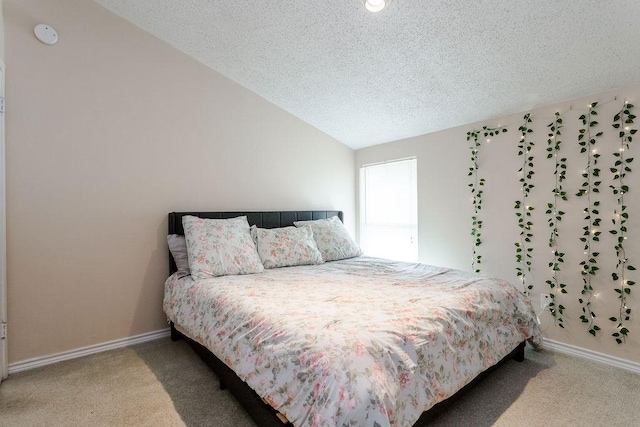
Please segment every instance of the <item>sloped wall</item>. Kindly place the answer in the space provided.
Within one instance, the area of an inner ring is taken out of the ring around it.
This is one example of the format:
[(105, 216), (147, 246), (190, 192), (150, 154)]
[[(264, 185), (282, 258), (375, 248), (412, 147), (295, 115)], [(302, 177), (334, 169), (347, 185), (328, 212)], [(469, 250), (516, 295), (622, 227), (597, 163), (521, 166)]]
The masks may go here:
[[(11, 106), (7, 114), (8, 301), (9, 324), (9, 359), (11, 363), (160, 329), (167, 327), (161, 307), (163, 284), (168, 272), (166, 241), (166, 213), (183, 210), (254, 210), (343, 209), (347, 226), (354, 228), (354, 151), (94, 3), (81, 0), (9, 0), (5, 2), (7, 97)], [(37, 23), (48, 23), (58, 30), (60, 41), (52, 47), (40, 43), (32, 33)]]

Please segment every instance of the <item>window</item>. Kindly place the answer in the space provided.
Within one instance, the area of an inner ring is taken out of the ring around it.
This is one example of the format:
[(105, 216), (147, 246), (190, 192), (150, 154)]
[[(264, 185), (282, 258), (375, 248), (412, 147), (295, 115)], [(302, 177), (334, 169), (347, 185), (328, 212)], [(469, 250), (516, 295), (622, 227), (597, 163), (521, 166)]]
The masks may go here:
[(360, 242), (365, 255), (407, 261), (418, 261), (417, 226), (417, 162), (415, 158), (401, 160), (364, 166), (360, 170)]

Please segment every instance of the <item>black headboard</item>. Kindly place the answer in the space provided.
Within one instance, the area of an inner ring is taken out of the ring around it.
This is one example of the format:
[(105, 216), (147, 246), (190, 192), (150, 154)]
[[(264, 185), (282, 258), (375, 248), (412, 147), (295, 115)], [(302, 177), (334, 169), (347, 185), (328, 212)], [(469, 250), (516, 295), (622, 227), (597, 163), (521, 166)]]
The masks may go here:
[[(182, 222), (182, 216), (189, 215), (205, 218), (218, 219), (232, 218), (240, 216), (246, 216), (250, 225), (255, 225), (261, 228), (276, 228), (290, 226), (296, 221), (323, 219), (338, 216), (343, 222), (343, 211), (255, 211), (253, 212), (173, 212), (168, 214), (168, 234), (176, 234), (183, 235), (184, 233)], [(171, 274), (177, 270), (176, 266), (172, 256), (169, 253), (170, 267)]]

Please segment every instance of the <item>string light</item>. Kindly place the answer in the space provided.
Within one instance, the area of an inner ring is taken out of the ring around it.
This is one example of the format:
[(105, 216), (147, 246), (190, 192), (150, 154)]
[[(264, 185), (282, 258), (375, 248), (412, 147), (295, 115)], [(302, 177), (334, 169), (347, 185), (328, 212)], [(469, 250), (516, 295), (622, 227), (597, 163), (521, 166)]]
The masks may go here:
[[(626, 174), (631, 172), (629, 165), (631, 159), (625, 159), (624, 152), (632, 138), (629, 133), (619, 132), (620, 145), (619, 153), (614, 153), (615, 163), (611, 170), (614, 175), (614, 180), (618, 184), (610, 186), (614, 195), (621, 194), (617, 199), (618, 206), (615, 211), (615, 217), (619, 219), (617, 223), (618, 229), (610, 231), (618, 236), (615, 249), (618, 260), (615, 270), (612, 274), (614, 280), (620, 279), (615, 290), (619, 295), (620, 305), (618, 316), (614, 316), (609, 319), (616, 323), (616, 331), (612, 335), (618, 344), (625, 342), (629, 330), (626, 326), (625, 321), (629, 320), (629, 310), (625, 301), (631, 290), (625, 275), (627, 271), (636, 269), (630, 264), (625, 251), (624, 242), (628, 240), (626, 223), (628, 219), (628, 214), (620, 214), (625, 211), (624, 197), (627, 187), (624, 181)], [(623, 128), (626, 132), (632, 127), (627, 123), (633, 123), (634, 115), (629, 111), (633, 106), (625, 99), (624, 106), (614, 117), (612, 126), (617, 129)]]
[(551, 268), (551, 279), (546, 281), (550, 288), (550, 294), (551, 300), (549, 304), (549, 310), (554, 319), (555, 324), (560, 327), (564, 328), (562, 316), (564, 308), (558, 298), (563, 292), (565, 286), (560, 280), (559, 276), (563, 260), (558, 249), (557, 240), (559, 235), (558, 224), (562, 219), (564, 212), (556, 208), (561, 199), (566, 200), (565, 193), (562, 187), (562, 183), (565, 178), (566, 172), (566, 159), (559, 159), (558, 154), (562, 143), (561, 138), (562, 120), (558, 111), (556, 111), (554, 121), (547, 126), (551, 132), (548, 136), (548, 146), (547, 151), (553, 152), (553, 156), (548, 156), (548, 158), (554, 158), (554, 166), (555, 186), (553, 190), (553, 203), (547, 213), (549, 214), (548, 223), (550, 228), (549, 241), (549, 246), (553, 255), (553, 260), (548, 264)]
[[(470, 185), (473, 196), (471, 199), (474, 209), (474, 214), (472, 218), (472, 235), (474, 236), (472, 249), (473, 249), (472, 269), (478, 274), (480, 270), (481, 256), (478, 252), (478, 247), (482, 244), (481, 237), (482, 221), (478, 220), (478, 216), (482, 205), (482, 191), (480, 186), (484, 185), (484, 179), (479, 177), (478, 153), (481, 146), (479, 139), (480, 133), (483, 132), (485, 141), (488, 143), (492, 140), (489, 136), (497, 135), (501, 132), (507, 132), (507, 129), (491, 128), (483, 125), (482, 130), (474, 130), (467, 132), (467, 141), (472, 141), (471, 145), (472, 163), (469, 174), (472, 180)], [(372, 4), (376, 7), (381, 4), (383, 8), (386, 0), (367, 0), (366, 5)]]
[(533, 236), (532, 231), (533, 225), (530, 219), (525, 222), (525, 218), (531, 218), (531, 211), (534, 209), (526, 203), (529, 195), (529, 191), (534, 186), (530, 183), (533, 173), (533, 157), (529, 154), (532, 150), (533, 142), (525, 138), (527, 134), (534, 131), (528, 127), (532, 121), (530, 112), (523, 116), (524, 123), (518, 128), (521, 133), (518, 145), (519, 150), (518, 155), (522, 157), (522, 166), (519, 171), (521, 176), (520, 180), (521, 184), (521, 199), (516, 201), (515, 206), (518, 218), (518, 226), (520, 229), (519, 238), (519, 242), (516, 242), (516, 269), (517, 275), (521, 277), (524, 295), (528, 295), (533, 286), (527, 283), (527, 273), (531, 271), (532, 259), (531, 248), (527, 247)]
[(602, 132), (591, 134), (599, 123), (591, 118), (598, 114), (595, 109), (598, 103), (594, 102), (589, 104), (589, 112), (580, 116), (583, 127), (580, 131), (579, 145), (582, 147), (581, 152), (586, 153), (586, 168), (582, 171), (582, 175), (585, 180), (576, 196), (587, 196), (587, 205), (583, 212), (587, 215), (583, 218), (587, 223), (584, 229), (583, 237), (581, 239), (584, 243), (584, 252), (585, 258), (582, 263), (583, 267), (582, 275), (583, 285), (581, 302), (583, 314), (579, 318), (588, 325), (588, 332), (595, 337), (600, 328), (594, 321), (595, 315), (591, 303), (591, 298), (594, 294), (592, 284), (592, 278), (598, 273), (597, 260), (598, 252), (592, 252), (592, 244), (599, 240), (600, 233), (597, 227), (600, 221), (595, 206), (599, 206), (599, 201), (592, 200), (592, 193), (598, 193), (598, 187), (600, 183), (597, 179), (598, 169), (593, 167), (597, 165), (599, 156), (595, 145)]

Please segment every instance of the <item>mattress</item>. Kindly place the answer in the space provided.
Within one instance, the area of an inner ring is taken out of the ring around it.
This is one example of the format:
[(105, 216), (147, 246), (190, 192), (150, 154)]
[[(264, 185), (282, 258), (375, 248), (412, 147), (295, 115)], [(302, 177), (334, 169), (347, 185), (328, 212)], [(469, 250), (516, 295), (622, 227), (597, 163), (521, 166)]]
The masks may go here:
[(359, 257), (319, 265), (271, 269), (259, 274), (228, 276), (199, 281), (172, 275), (165, 283), (164, 309), (169, 319), (214, 354), (274, 408), (281, 412), (296, 426), (410, 426), (429, 408), (452, 395), (483, 371), (497, 363), (525, 339), (535, 347), (541, 345), (541, 335), (530, 301), (516, 288), (505, 281), (451, 269), (365, 257)]

